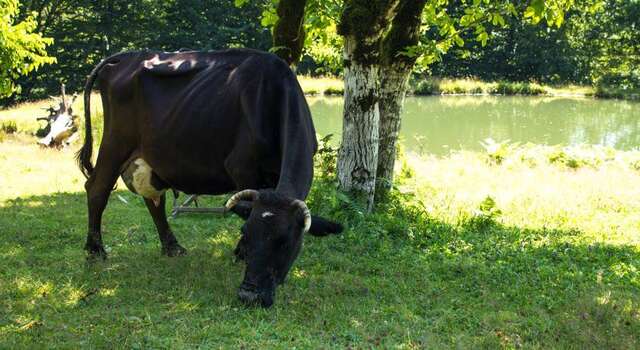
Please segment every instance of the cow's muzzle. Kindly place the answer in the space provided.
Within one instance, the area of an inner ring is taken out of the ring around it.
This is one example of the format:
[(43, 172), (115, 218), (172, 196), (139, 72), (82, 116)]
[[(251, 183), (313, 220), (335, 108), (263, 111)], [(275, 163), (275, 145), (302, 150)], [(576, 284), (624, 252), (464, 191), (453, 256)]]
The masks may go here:
[(265, 308), (269, 308), (273, 304), (275, 296), (275, 286), (271, 286), (267, 288), (261, 289), (256, 288), (255, 286), (248, 283), (243, 282), (239, 288), (237, 293), (240, 300), (247, 305), (259, 305)]

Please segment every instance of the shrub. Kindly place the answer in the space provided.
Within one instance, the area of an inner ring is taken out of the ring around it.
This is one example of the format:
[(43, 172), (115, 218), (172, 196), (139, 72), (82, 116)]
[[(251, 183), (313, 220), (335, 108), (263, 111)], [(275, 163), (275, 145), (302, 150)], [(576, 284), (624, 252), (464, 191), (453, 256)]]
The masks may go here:
[(344, 91), (344, 89), (343, 87), (339, 87), (329, 86), (324, 90), (324, 94), (327, 95), (343, 95)]
[(304, 94), (309, 95), (318, 95), (318, 93), (319, 93), (317, 89), (313, 88), (306, 88), (308, 89), (304, 90)]
[(520, 82), (510, 82), (503, 81), (499, 82), (495, 88), (495, 92), (505, 95), (542, 95), (547, 93), (546, 89), (542, 86), (538, 84), (534, 83)]
[(427, 79), (421, 81), (415, 86), (414, 90), (414, 94), (419, 95), (435, 95), (440, 94), (440, 86), (439, 88), (440, 82), (435, 79)]

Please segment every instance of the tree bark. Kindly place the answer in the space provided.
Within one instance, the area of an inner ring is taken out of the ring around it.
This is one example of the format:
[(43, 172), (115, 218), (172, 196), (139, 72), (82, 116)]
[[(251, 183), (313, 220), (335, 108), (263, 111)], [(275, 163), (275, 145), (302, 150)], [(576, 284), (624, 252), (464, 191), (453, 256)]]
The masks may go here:
[(344, 37), (344, 101), (342, 142), (338, 158), (338, 177), (340, 189), (351, 194), (352, 197), (369, 211), (373, 210), (378, 159), (378, 134), (380, 113), (378, 105), (380, 52), (382, 35), (387, 29), (399, 0), (347, 0), (338, 27), (338, 33)]
[(369, 212), (373, 207), (374, 201), (376, 171), (378, 156), (378, 140), (379, 112), (377, 100), (378, 88), (378, 66), (359, 63), (354, 58), (354, 53), (358, 44), (354, 37), (345, 37), (344, 59), (351, 63), (345, 66), (344, 75), (344, 84), (343, 137), (338, 159), (338, 176), (340, 187), (343, 191), (351, 193), (355, 199), (365, 205)]
[(413, 66), (398, 65), (400, 66), (382, 65), (380, 72), (381, 80), (380, 93), (380, 117), (378, 159), (377, 172), (377, 192), (381, 197), (391, 188), (393, 180), (395, 161), (397, 154), (397, 145), (401, 121), (401, 114), (408, 82)]
[(380, 97), (380, 124), (379, 133), (380, 139), (378, 153), (377, 177), (376, 184), (377, 197), (382, 198), (389, 191), (393, 182), (395, 161), (397, 154), (397, 145), (399, 132), (401, 124), (401, 114), (409, 78), (416, 61), (416, 57), (407, 56), (403, 53), (410, 47), (418, 44), (419, 40), (422, 13), (426, 4), (426, 0), (401, 0), (393, 20), (391, 28), (384, 38), (382, 45)]

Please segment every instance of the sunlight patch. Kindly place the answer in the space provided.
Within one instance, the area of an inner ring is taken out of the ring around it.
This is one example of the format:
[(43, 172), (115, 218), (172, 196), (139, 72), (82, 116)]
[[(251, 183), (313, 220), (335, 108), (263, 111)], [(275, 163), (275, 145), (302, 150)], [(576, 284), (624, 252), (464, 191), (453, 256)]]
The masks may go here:
[(606, 291), (603, 295), (596, 298), (597, 302), (601, 305), (606, 305), (610, 303), (611, 299), (611, 291)]

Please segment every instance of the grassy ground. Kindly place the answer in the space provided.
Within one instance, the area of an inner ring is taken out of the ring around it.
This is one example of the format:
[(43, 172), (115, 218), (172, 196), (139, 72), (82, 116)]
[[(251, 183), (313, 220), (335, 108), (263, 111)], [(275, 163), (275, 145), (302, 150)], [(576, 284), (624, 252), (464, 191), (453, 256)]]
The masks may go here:
[[(341, 220), (349, 228), (342, 236), (325, 238), (307, 237), (303, 251), (271, 310), (244, 308), (234, 295), (244, 269), (231, 258), (241, 221), (237, 219), (203, 215), (182, 216), (170, 223), (189, 255), (178, 258), (162, 258), (153, 224), (141, 200), (120, 185), (111, 198), (104, 217), (104, 237), (111, 256), (105, 263), (86, 264), (82, 248), (86, 231), (86, 203), (82, 188), (83, 180), (73, 161), (73, 150), (54, 151), (35, 147), (32, 136), (7, 134), (0, 148), (0, 348), (209, 348), (213, 347), (256, 348), (443, 348), (638, 348), (640, 330), (640, 190), (639, 153), (585, 147), (579, 149), (512, 145), (487, 142), (485, 153), (459, 152), (446, 157), (410, 154), (402, 159), (400, 187), (376, 214), (367, 216), (334, 189), (330, 178), (318, 178), (308, 201), (312, 211)], [(334, 158), (321, 160), (322, 173)], [(212, 198), (207, 203), (220, 204), (223, 198)]]

